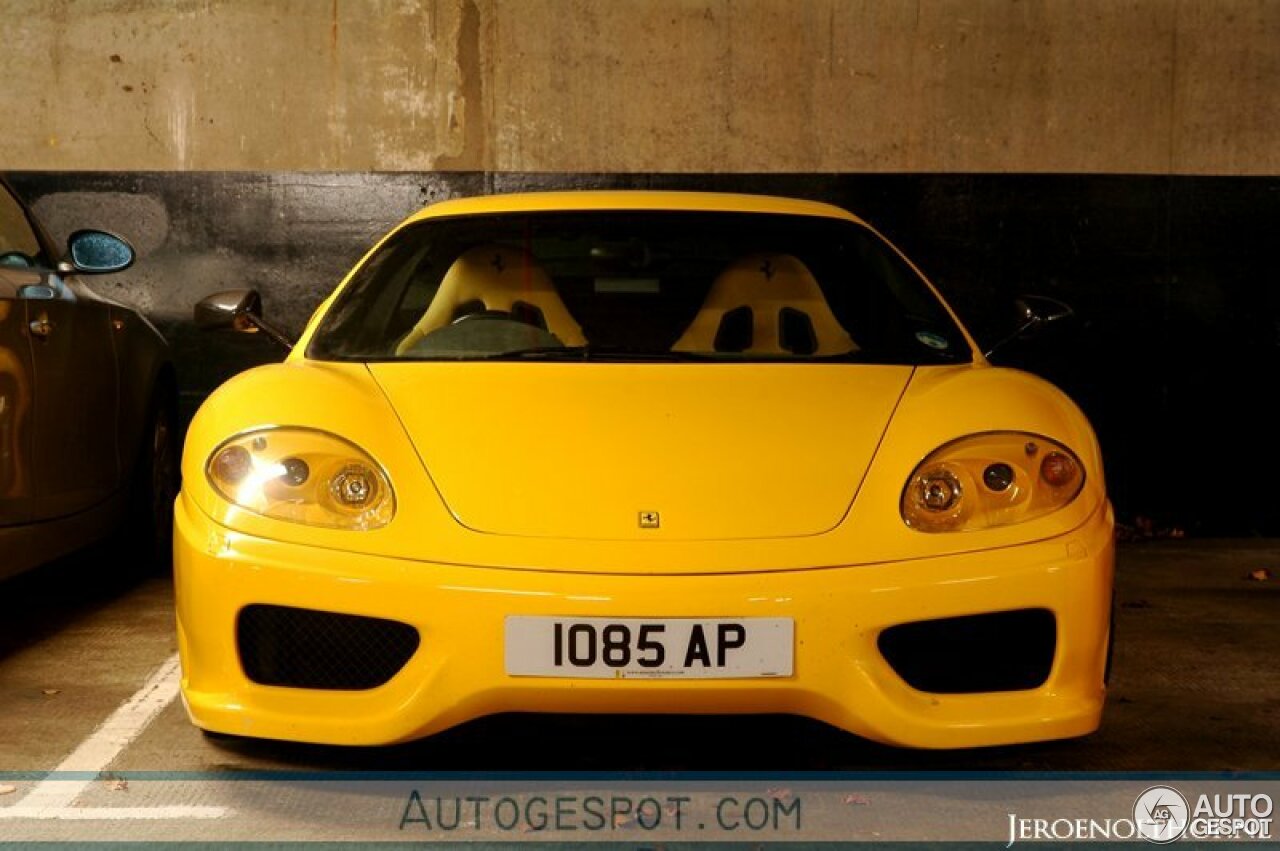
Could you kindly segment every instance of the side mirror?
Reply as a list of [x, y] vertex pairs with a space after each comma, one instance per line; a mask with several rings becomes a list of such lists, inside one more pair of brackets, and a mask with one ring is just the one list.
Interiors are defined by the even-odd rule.
[[71, 267], [75, 271], [87, 274], [103, 274], [123, 271], [133, 264], [136, 256], [133, 248], [126, 240], [113, 234], [97, 230], [80, 230], [72, 233], [68, 240], [68, 255]]
[[194, 321], [197, 327], [206, 330], [229, 328], [236, 330], [257, 329], [250, 322], [249, 317], [261, 317], [261, 296], [256, 290], [245, 289], [220, 292], [209, 295], [196, 304], [194, 311]]
[[1056, 299], [1044, 296], [1024, 295], [1015, 299], [1014, 304], [1020, 327], [1020, 334], [1031, 328], [1056, 322], [1073, 317], [1075, 312], [1070, 306]]
[[990, 347], [984, 354], [988, 358], [1016, 339], [1024, 339], [1037, 333], [1044, 327], [1075, 317], [1075, 312], [1069, 305], [1054, 298], [1036, 295], [1021, 295], [1014, 300], [1016, 327], [1014, 331]]
[[261, 296], [255, 289], [241, 289], [210, 294], [195, 305], [193, 318], [197, 327], [205, 330], [228, 329], [245, 333], [255, 333], [261, 331], [287, 351], [291, 350], [293, 343], [285, 334], [262, 318]]

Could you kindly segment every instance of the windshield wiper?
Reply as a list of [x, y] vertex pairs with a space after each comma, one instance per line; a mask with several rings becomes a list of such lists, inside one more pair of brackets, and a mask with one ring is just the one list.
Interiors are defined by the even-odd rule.
[[619, 347], [586, 346], [539, 346], [476, 356], [475, 360], [579, 360], [659, 362], [700, 361], [715, 360], [713, 356], [685, 352], [638, 350]]
[[498, 360], [547, 359], [566, 360], [587, 359], [591, 347], [585, 346], [573, 346], [551, 345], [549, 346], [537, 346], [492, 353], [478, 354], [473, 358], [477, 360]]
[[560, 345], [548, 345], [515, 349], [497, 352], [461, 352], [437, 353], [430, 357], [416, 356], [416, 360], [472, 362], [483, 361], [539, 361], [654, 362], [729, 363], [908, 363], [895, 358], [871, 357], [863, 350], [827, 355], [771, 355], [712, 352], [661, 351], [613, 346], [585, 345], [572, 346]]

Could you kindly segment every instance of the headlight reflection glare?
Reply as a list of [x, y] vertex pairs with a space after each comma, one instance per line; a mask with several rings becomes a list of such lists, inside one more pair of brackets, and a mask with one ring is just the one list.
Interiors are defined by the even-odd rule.
[[371, 530], [386, 525], [395, 513], [394, 496], [389, 480], [378, 464], [364, 452], [343, 438], [318, 430], [290, 427], [275, 427], [244, 433], [225, 442], [213, 452], [205, 468], [209, 482], [220, 496], [240, 508], [275, 519], [325, 527], [356, 530]]

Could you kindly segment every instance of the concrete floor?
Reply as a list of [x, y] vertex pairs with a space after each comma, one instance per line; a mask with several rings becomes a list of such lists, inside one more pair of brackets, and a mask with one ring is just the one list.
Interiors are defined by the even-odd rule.
[[[825, 770], [898, 769], [1163, 770], [1280, 770], [1280, 675], [1275, 638], [1280, 610], [1280, 577], [1256, 582], [1246, 575], [1262, 568], [1280, 576], [1280, 541], [1179, 541], [1123, 544], [1119, 554], [1117, 643], [1111, 692], [1102, 729], [1085, 740], [943, 753], [907, 751], [874, 745], [816, 723], [789, 717], [596, 717], [512, 715], [480, 720], [419, 743], [390, 748], [347, 749], [240, 740], [209, 740], [191, 727], [177, 701], [163, 710], [109, 768], [116, 771], [291, 770]], [[0, 772], [51, 770], [175, 651], [170, 582], [158, 578], [124, 586], [109, 580], [108, 561], [91, 554], [50, 566], [0, 586]]]

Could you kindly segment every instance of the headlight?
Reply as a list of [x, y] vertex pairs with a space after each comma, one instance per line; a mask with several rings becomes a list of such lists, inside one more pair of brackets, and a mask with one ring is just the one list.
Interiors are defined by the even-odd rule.
[[962, 438], [939, 447], [919, 464], [904, 487], [901, 504], [902, 517], [909, 527], [926, 532], [974, 530], [1012, 524], [1043, 516], [1068, 504], [1080, 493], [1084, 482], [1084, 469], [1073, 452], [1057, 442], [1038, 435], [1016, 432], [992, 432]]
[[271, 427], [244, 433], [224, 442], [211, 455], [206, 466], [207, 477], [217, 493], [232, 504], [267, 517], [310, 525], [355, 530], [371, 530], [388, 524], [394, 513], [394, 495], [387, 476], [373, 459], [350, 442], [323, 431], [293, 427]]

